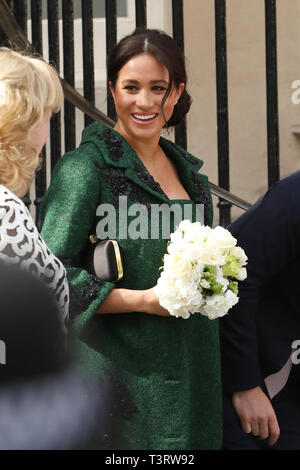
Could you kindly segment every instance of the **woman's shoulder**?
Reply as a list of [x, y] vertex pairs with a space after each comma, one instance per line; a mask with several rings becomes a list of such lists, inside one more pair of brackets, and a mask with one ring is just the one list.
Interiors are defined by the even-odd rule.
[[[32, 217], [28, 209], [22, 200], [11, 191], [4, 186], [0, 185], [0, 216], [1, 246], [1, 254], [5, 253], [6, 244], [10, 244], [12, 246], [26, 240], [29, 245], [31, 241], [39, 239], [39, 233]], [[23, 247], [19, 247], [18, 250], [22, 250]]]
[[6, 219], [9, 219], [11, 225], [15, 221], [21, 219], [28, 223], [29, 221], [29, 226], [33, 225], [33, 221], [27, 208], [22, 200], [8, 188], [0, 184], [0, 220], [2, 220], [2, 226], [4, 222], [5, 224]]
[[110, 170], [111, 168], [122, 169], [128, 168], [134, 161], [138, 161], [138, 157], [133, 149], [125, 139], [115, 130], [107, 126], [98, 123], [94, 123], [84, 129], [80, 145], [74, 150], [65, 154], [60, 160], [56, 166], [52, 175], [51, 179], [63, 181], [73, 180], [85, 182], [89, 182], [93, 185], [97, 180], [100, 184], [103, 174], [103, 170]]
[[99, 175], [99, 169], [103, 168], [104, 165], [101, 153], [89, 143], [83, 143], [77, 148], [63, 155], [57, 163], [51, 175], [51, 183], [46, 193], [53, 188], [62, 190], [63, 192], [68, 191], [72, 187], [73, 194], [78, 193], [83, 188], [91, 186], [93, 188], [98, 185], [100, 180]]
[[23, 201], [14, 193], [8, 188], [5, 186], [1, 184], [0, 185], [0, 201], [1, 205], [3, 202], [15, 202], [21, 205], [24, 205]]
[[95, 170], [95, 166], [102, 160], [102, 156], [100, 152], [95, 149], [94, 145], [88, 142], [83, 142], [75, 149], [64, 154], [55, 166], [53, 174], [58, 171], [74, 172], [78, 172]]
[[59, 160], [54, 169], [54, 173], [59, 170], [72, 171], [87, 171], [90, 169], [94, 170], [99, 164], [103, 162], [103, 149], [101, 145], [99, 145], [101, 141], [101, 133], [109, 129], [108, 128], [97, 123], [93, 123], [83, 130], [81, 141], [78, 147], [65, 153]]
[[27, 208], [22, 200], [6, 187], [0, 185], [0, 228], [1, 236], [0, 240], [1, 246], [1, 250], [0, 259], [4, 260], [8, 258], [18, 260], [25, 251], [30, 252], [33, 256], [32, 244], [39, 239], [39, 234], [36, 226]]

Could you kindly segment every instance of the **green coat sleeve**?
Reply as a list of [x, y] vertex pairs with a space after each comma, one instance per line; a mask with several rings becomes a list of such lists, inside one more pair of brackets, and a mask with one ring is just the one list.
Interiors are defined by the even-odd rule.
[[71, 307], [71, 316], [78, 314], [74, 326], [80, 328], [94, 315], [103, 301], [114, 287], [113, 283], [101, 281], [93, 276], [80, 266], [80, 255], [87, 245], [89, 237], [95, 226], [96, 209], [100, 202], [100, 180], [98, 170], [87, 147], [85, 152], [76, 150], [65, 155], [56, 166], [51, 179], [51, 183], [43, 199], [41, 209], [41, 215], [43, 223], [41, 234], [51, 251], [62, 260], [66, 268], [70, 291]]

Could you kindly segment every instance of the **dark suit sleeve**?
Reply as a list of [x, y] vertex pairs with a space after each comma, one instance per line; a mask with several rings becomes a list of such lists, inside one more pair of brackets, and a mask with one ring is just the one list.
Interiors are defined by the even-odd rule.
[[[263, 378], [260, 368], [256, 330], [256, 315], [265, 284], [272, 282], [272, 278], [285, 268], [299, 255], [300, 225], [299, 209], [300, 193], [300, 171], [279, 182], [271, 188], [265, 196], [228, 228], [238, 241], [238, 245], [244, 249], [248, 257], [247, 274], [247, 279], [239, 283], [239, 303], [224, 317], [220, 321], [221, 348], [223, 383], [224, 391], [230, 393], [249, 389], [259, 385], [264, 386]], [[279, 286], [274, 284], [274, 297]]]

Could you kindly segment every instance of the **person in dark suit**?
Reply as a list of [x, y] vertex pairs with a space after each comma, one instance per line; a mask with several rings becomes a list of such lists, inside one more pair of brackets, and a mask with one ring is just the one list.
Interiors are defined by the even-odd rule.
[[300, 258], [300, 170], [273, 185], [268, 192], [228, 228], [248, 256], [247, 277], [239, 286], [239, 302], [232, 310], [228, 316], [221, 319], [220, 326], [223, 387], [224, 440], [223, 448], [227, 450], [261, 450], [265, 449], [292, 450], [300, 450], [300, 402], [298, 394], [300, 383], [299, 349], [300, 341], [300, 311], [299, 296], [300, 274], [299, 266]]

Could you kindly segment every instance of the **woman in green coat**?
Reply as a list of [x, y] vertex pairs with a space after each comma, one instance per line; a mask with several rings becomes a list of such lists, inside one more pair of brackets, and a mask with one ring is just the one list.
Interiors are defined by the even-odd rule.
[[[108, 62], [109, 85], [116, 106], [117, 122], [113, 130], [94, 122], [84, 130], [80, 147], [64, 156], [55, 168], [50, 185], [42, 203], [43, 223], [42, 235], [50, 248], [66, 265], [71, 291], [71, 307], [74, 317], [72, 329], [80, 341], [80, 361], [89, 372], [109, 378], [116, 406], [115, 417], [112, 415], [112, 429], [106, 436], [106, 448], [157, 450], [219, 449], [221, 445], [221, 398], [218, 323], [196, 314], [185, 320], [173, 317], [159, 303], [155, 290], [170, 232], [176, 228], [179, 211], [182, 218], [199, 219], [199, 206], [204, 208], [204, 224], [212, 224], [212, 203], [207, 177], [198, 173], [202, 162], [160, 135], [163, 128], [178, 124], [188, 111], [191, 101], [185, 87], [187, 80], [183, 56], [175, 41], [164, 33], [156, 30], [136, 30], [133, 34], [121, 40], [111, 53]], [[91, 275], [82, 267], [81, 258], [88, 243], [89, 236], [95, 232], [100, 238], [115, 238], [119, 244], [123, 260], [124, 276], [118, 283], [104, 282]]]

